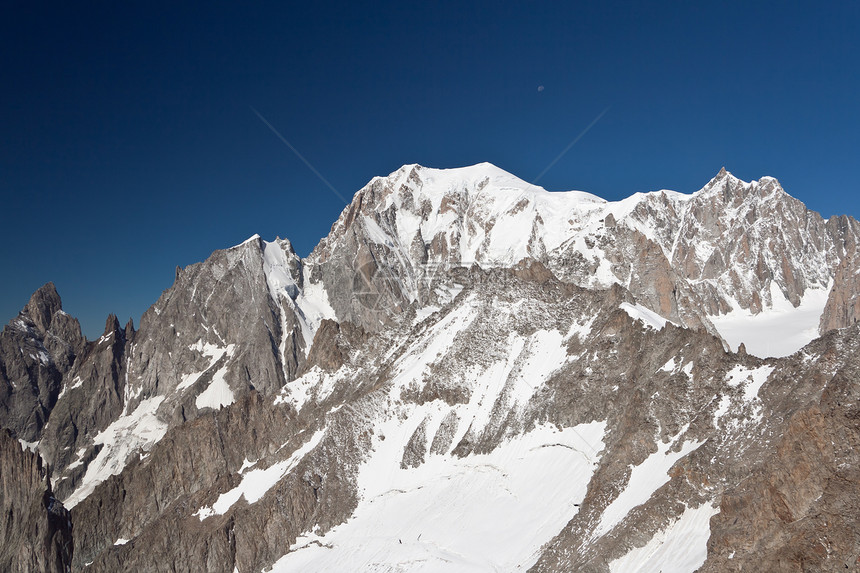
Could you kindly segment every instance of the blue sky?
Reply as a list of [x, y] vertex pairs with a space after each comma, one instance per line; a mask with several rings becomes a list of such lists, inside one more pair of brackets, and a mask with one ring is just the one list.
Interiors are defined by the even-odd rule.
[[108, 312], [136, 320], [172, 283], [175, 267], [194, 263], [257, 232], [264, 238], [289, 237], [303, 256], [327, 233], [344, 205], [251, 111], [256, 108], [347, 198], [375, 175], [386, 175], [406, 162], [447, 168], [488, 161], [531, 181], [604, 109], [610, 110], [539, 182], [550, 190], [582, 189], [610, 199], [662, 188], [691, 192], [700, 188], [723, 166], [745, 180], [776, 175], [787, 191], [824, 215], [860, 213], [856, 168], [860, 137], [860, 3], [740, 2], [709, 6], [683, 2], [517, 3], [478, 2], [394, 3], [258, 3], [253, 7], [217, 2], [192, 7], [156, 2], [41, 3], [12, 1], [5, 5], [0, 23], [0, 251], [5, 280], [0, 281], [0, 323], [12, 318], [40, 284], [54, 280], [69, 313], [79, 317], [89, 338], [99, 336]]

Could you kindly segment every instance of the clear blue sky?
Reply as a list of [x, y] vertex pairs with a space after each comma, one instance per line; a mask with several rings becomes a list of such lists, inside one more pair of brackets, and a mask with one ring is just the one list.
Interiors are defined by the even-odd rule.
[[704, 185], [723, 165], [742, 179], [777, 176], [789, 192], [823, 214], [860, 214], [857, 173], [860, 134], [860, 3], [739, 2], [725, 6], [683, 2], [496, 3], [275, 3], [250, 6], [217, 2], [177, 8], [173, 2], [11, 2], [5, 4], [0, 25], [0, 258], [0, 323], [12, 318], [38, 286], [53, 279], [69, 312], [80, 318], [88, 338], [99, 336], [108, 312], [136, 320], [172, 282], [175, 266], [191, 264], [254, 235], [289, 237], [303, 256], [326, 234], [344, 205], [260, 120], [250, 108], [254, 106], [347, 198], [374, 176], [387, 174], [406, 162], [445, 168], [488, 161], [531, 181], [606, 107], [611, 109], [539, 182], [549, 190], [581, 189], [612, 199], [662, 187], [690, 193]]

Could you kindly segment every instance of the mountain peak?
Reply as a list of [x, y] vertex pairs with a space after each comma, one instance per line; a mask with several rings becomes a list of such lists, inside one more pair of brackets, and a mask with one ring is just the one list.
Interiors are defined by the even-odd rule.
[[414, 183], [442, 190], [461, 190], [479, 187], [491, 187], [503, 189], [511, 189], [545, 191], [542, 187], [532, 184], [489, 162], [482, 162], [477, 164], [459, 167], [447, 168], [436, 168], [428, 167], [417, 164], [408, 164], [403, 166], [384, 179], [401, 184]]
[[43, 333], [47, 331], [50, 327], [54, 313], [62, 309], [62, 303], [59, 295], [53, 282], [48, 282], [37, 290], [31, 297], [28, 303], [23, 310], [33, 322], [39, 331]]
[[103, 337], [106, 337], [112, 334], [119, 333], [121, 330], [119, 322], [117, 317], [113, 312], [107, 317], [106, 321]]
[[[858, 505], [857, 486], [821, 496], [835, 471], [857, 472], [858, 460], [832, 454], [851, 451], [851, 381], [832, 373], [857, 369], [858, 265], [859, 223], [828, 224], [785, 196], [772, 177], [745, 184], [723, 168], [701, 191], [689, 196], [661, 190], [610, 202], [579, 192], [549, 193], [487, 162], [449, 170], [408, 165], [363, 187], [310, 256], [301, 260], [286, 240], [264, 241], [257, 235], [180, 272], [176, 282], [143, 317], [138, 334], [108, 316], [101, 341], [87, 345], [75, 321], [60, 311], [55, 286], [45, 284], [0, 339], [0, 426], [10, 427], [54, 469], [57, 498], [75, 507], [75, 567], [95, 571], [207, 568], [211, 547], [218, 553], [214, 570], [352, 570], [364, 562], [391, 569], [425, 558], [428, 570], [446, 566], [551, 571], [660, 569], [682, 549], [686, 568], [725, 569], [726, 562], [769, 570], [797, 546], [791, 534], [811, 540], [801, 556], [817, 556], [822, 524], [803, 515], [841, 516], [840, 508]], [[857, 557], [851, 534], [834, 540], [826, 555], [837, 568]], [[800, 483], [770, 487], [787, 466], [820, 466]], [[515, 514], [534, 526], [534, 534], [512, 536], [502, 514]], [[809, 441], [810, 420], [821, 419], [837, 443]], [[746, 539], [761, 545], [774, 533], [787, 541], [764, 558]], [[811, 341], [818, 326], [842, 329], [786, 356]], [[254, 543], [232, 543], [224, 535], [225, 519], [240, 538]], [[21, 460], [19, 444], [7, 435], [5, 449]], [[185, 536], [171, 534], [182, 523], [195, 523]], [[98, 519], [105, 508], [117, 508], [116, 519]], [[845, 519], [829, 528], [855, 532]], [[453, 534], [449, 517], [464, 523]], [[777, 524], [759, 537], [762, 522]]]
[[723, 166], [715, 176], [711, 180], [708, 185], [713, 186], [718, 183], [723, 182], [737, 182], [746, 183], [735, 176]]

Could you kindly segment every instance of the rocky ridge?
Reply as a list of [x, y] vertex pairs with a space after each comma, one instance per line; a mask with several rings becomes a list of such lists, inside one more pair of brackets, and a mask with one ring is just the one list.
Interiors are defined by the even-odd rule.
[[[842, 570], [856, 558], [857, 526], [842, 520], [842, 534], [821, 545], [822, 528], [856, 503], [857, 461], [848, 453], [857, 433], [852, 378], [856, 332], [855, 248], [858, 223], [847, 217], [826, 221], [786, 194], [774, 178], [744, 184], [723, 170], [699, 192], [689, 195], [661, 191], [610, 203], [584, 192], [548, 193], [487, 164], [455, 171], [407, 166], [362, 188], [311, 256], [301, 260], [287, 241], [252, 239], [177, 272], [176, 282], [143, 317], [138, 332], [110, 317], [100, 340], [87, 343], [48, 284], [0, 336], [0, 424], [35, 446], [54, 470], [56, 492], [73, 507], [75, 568], [192, 571], [324, 570], [363, 562], [367, 568], [438, 568], [441, 563], [541, 570], [623, 570], [629, 562], [656, 563], [678, 542], [689, 548], [690, 567], [740, 568], [766, 549], [776, 570], [799, 570], [812, 561], [822, 570]], [[807, 292], [831, 290], [817, 324], [828, 335], [788, 358], [767, 360], [728, 351], [713, 318], [729, 311], [763, 312], [781, 300], [801, 305]], [[492, 506], [492, 496], [463, 517], [460, 532], [427, 508], [422, 494], [460, 501], [473, 489], [476, 500], [489, 491], [535, 523], [531, 538], [489, 547], [466, 526]], [[564, 466], [571, 473], [560, 483], [531, 469]], [[785, 561], [784, 548], [802, 538], [796, 556]], [[536, 496], [528, 480], [545, 482], [548, 494]], [[809, 435], [816, 448], [796, 453]], [[380, 532], [365, 540], [361, 527]]]

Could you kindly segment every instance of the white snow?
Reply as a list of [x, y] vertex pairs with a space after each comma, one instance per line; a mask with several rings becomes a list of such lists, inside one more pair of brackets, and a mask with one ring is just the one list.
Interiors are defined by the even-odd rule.
[[334, 373], [327, 373], [316, 365], [302, 376], [286, 384], [274, 400], [274, 404], [289, 403], [293, 405], [298, 413], [309, 401], [321, 402], [331, 395], [337, 384], [349, 374], [349, 369], [344, 367]]
[[[83, 381], [79, 376], [75, 376], [75, 377], [72, 382], [71, 385], [68, 386], [68, 390], [70, 390], [78, 388], [82, 386], [83, 385]], [[64, 391], [66, 390], [64, 387]]]
[[300, 311], [299, 315], [305, 341], [305, 352], [309, 351], [314, 336], [322, 320], [336, 318], [336, 314], [329, 301], [328, 294], [322, 282], [314, 283], [306, 279], [302, 285], [302, 289], [295, 301], [297, 307]]
[[[429, 263], [456, 262], [465, 266], [476, 263], [485, 268], [496, 266], [512, 266], [525, 257], [550, 252], [575, 238], [581, 239], [601, 227], [606, 214], [614, 210], [621, 214], [629, 213], [638, 202], [647, 199], [651, 194], [641, 194], [626, 203], [609, 203], [594, 195], [579, 191], [549, 192], [539, 186], [531, 184], [489, 163], [455, 169], [434, 169], [408, 164], [385, 178], [395, 192], [388, 195], [378, 210], [383, 211], [393, 208], [396, 220], [382, 223], [367, 215], [360, 219], [371, 241], [391, 247], [395, 256], [404, 257], [417, 234], [427, 243], [442, 235], [450, 247], [450, 257]], [[594, 285], [606, 287], [617, 281], [599, 248], [589, 247], [581, 240], [574, 240], [571, 244], [599, 267], [593, 278]], [[405, 207], [403, 189], [407, 189], [413, 208]], [[419, 182], [409, 179], [413, 169], [417, 169]], [[431, 209], [418, 211], [415, 206], [428, 204]], [[442, 206], [443, 199], [450, 202], [443, 213]], [[534, 232], [536, 242], [529, 241]], [[369, 187], [382, 178], [372, 180]]]
[[226, 354], [228, 358], [233, 356], [236, 346], [235, 344], [229, 344], [223, 347], [218, 346], [210, 343], [205, 343], [201, 340], [197, 340], [199, 341], [189, 347], [189, 348], [200, 353], [205, 357], [209, 359], [209, 364], [201, 371], [189, 373], [182, 376], [179, 383], [176, 388], [177, 391], [181, 391], [191, 386], [198, 380], [200, 376], [208, 370]]
[[234, 395], [225, 378], [227, 367], [225, 366], [217, 371], [213, 376], [212, 380], [205, 390], [196, 397], [195, 404], [198, 409], [208, 408], [217, 409], [232, 404], [235, 399]]
[[692, 376], [692, 372], [694, 365], [692, 361], [688, 363], [681, 369], [692, 382], [693, 377]]
[[421, 382], [426, 368], [440, 357], [446, 355], [457, 337], [461, 332], [467, 329], [477, 316], [477, 312], [473, 303], [474, 298], [470, 297], [430, 327], [404, 356], [396, 362], [397, 369], [394, 378], [394, 388], [398, 391], [414, 382]]
[[[477, 433], [483, 430], [490, 421], [494, 407], [508, 380], [514, 378], [519, 378], [514, 371], [517, 364], [517, 358], [523, 353], [525, 346], [525, 339], [515, 333], [511, 333], [508, 337], [509, 354], [505, 357], [486, 366], [474, 365], [468, 369], [463, 377], [468, 382], [472, 389], [469, 402], [459, 412], [464, 423], [461, 424], [453, 442], [455, 445], [469, 431]], [[529, 387], [520, 380], [518, 384], [514, 382], [521, 394], [529, 395], [535, 390]], [[512, 402], [509, 398], [508, 405]]]
[[639, 304], [633, 304], [625, 302], [619, 306], [634, 320], [639, 320], [647, 327], [657, 330], [664, 328], [668, 320], [647, 308]]
[[691, 441], [684, 442], [678, 451], [669, 451], [687, 429], [685, 427], [674, 439], [667, 443], [658, 440], [657, 446], [658, 451], [650, 455], [640, 464], [632, 468], [631, 474], [626, 487], [612, 503], [605, 510], [598, 525], [592, 534], [591, 538], [596, 539], [610, 531], [625, 518], [632, 509], [648, 501], [651, 496], [670, 479], [668, 472], [676, 462], [701, 446], [705, 442]]
[[120, 417], [94, 438], [94, 443], [104, 445], [99, 453], [89, 466], [77, 489], [63, 502], [66, 507], [71, 508], [89, 495], [95, 487], [112, 475], [120, 474], [131, 455], [140, 451], [147, 451], [165, 435], [168, 426], [157, 417], [156, 411], [165, 398], [164, 396], [156, 396], [142, 401], [133, 412]]
[[238, 471], [238, 473], [242, 474], [246, 470], [252, 468], [255, 464], [256, 466], [257, 461], [252, 461], [247, 458], [245, 458], [242, 465]]
[[538, 330], [526, 339], [518, 374], [511, 381], [511, 390], [513, 402], [525, 405], [537, 389], [549, 379], [552, 373], [564, 366], [568, 358], [566, 345], [564, 343], [564, 336], [556, 330]]
[[714, 413], [714, 427], [719, 427], [718, 424], [719, 419], [728, 412], [731, 404], [731, 400], [729, 396], [723, 394], [717, 408]]
[[286, 460], [277, 463], [265, 469], [254, 469], [244, 474], [240, 484], [227, 492], [220, 494], [216, 502], [210, 507], [203, 507], [195, 513], [201, 521], [213, 515], [226, 513], [240, 498], [244, 498], [248, 504], [254, 503], [263, 497], [265, 493], [287, 475], [301, 460], [304, 456], [318, 445], [324, 434], [324, 430], [319, 430], [311, 438], [300, 447]]
[[287, 259], [287, 255], [284, 250], [289, 243], [285, 241], [276, 241], [274, 242], [264, 242], [263, 260], [264, 270], [269, 290], [272, 300], [277, 301], [279, 296], [283, 294], [291, 298], [295, 298], [298, 293], [298, 286], [292, 277]]
[[755, 315], [738, 307], [728, 314], [707, 317], [734, 352], [743, 342], [748, 353], [763, 358], [789, 356], [819, 336], [818, 328], [821, 315], [825, 307], [831, 286], [821, 289], [807, 289], [798, 307], [794, 307], [784, 296], [776, 283], [771, 282], [771, 295], [774, 305]]
[[744, 400], [748, 402], [758, 397], [758, 393], [760, 389], [774, 370], [774, 366], [763, 366], [752, 371], [750, 375], [750, 380], [744, 388]]
[[130, 540], [123, 538], [118, 538], [114, 543], [115, 546], [118, 546], [127, 544]]
[[33, 442], [29, 442], [19, 438], [18, 440], [22, 448], [22, 452], [28, 450], [32, 452], [36, 452], [39, 444], [40, 440], [35, 441]]
[[421, 467], [399, 470], [402, 448], [411, 433], [396, 416], [380, 427], [386, 438], [360, 469], [361, 502], [352, 517], [323, 536], [310, 532], [299, 538], [289, 553], [273, 565], [272, 572], [357, 571], [502, 571], [525, 570], [536, 561], [542, 545], [556, 535], [577, 511], [599, 458], [606, 423], [595, 422], [561, 430], [542, 425], [525, 435], [508, 440], [491, 453], [460, 458], [433, 454]]
[[417, 310], [416, 313], [415, 322], [418, 323], [424, 320], [433, 314], [441, 309], [441, 307], [433, 305], [429, 305], [424, 307]]
[[396, 246], [392, 237], [383, 230], [372, 218], [362, 214], [362, 221], [370, 239], [379, 244], [392, 248]]
[[749, 402], [756, 398], [761, 387], [766, 381], [775, 368], [774, 366], [764, 365], [753, 369], [749, 369], [741, 365], [737, 365], [726, 374], [726, 381], [729, 386], [736, 387], [744, 383], [744, 400]]
[[260, 235], [258, 234], [254, 234], [245, 240], [241, 243], [232, 247], [229, 248], [232, 249], [243, 246], [253, 241], [256, 241], [260, 239]]
[[707, 543], [710, 536], [710, 518], [719, 512], [719, 507], [709, 502], [694, 508], [687, 507], [680, 517], [655, 535], [645, 546], [633, 549], [624, 556], [609, 563], [610, 571], [614, 573], [694, 573], [707, 559]]
[[592, 330], [592, 326], [596, 316], [591, 316], [588, 321], [583, 323], [576, 321], [572, 322], [564, 340], [568, 340], [575, 336], [579, 338], [582, 341], [586, 339]]

